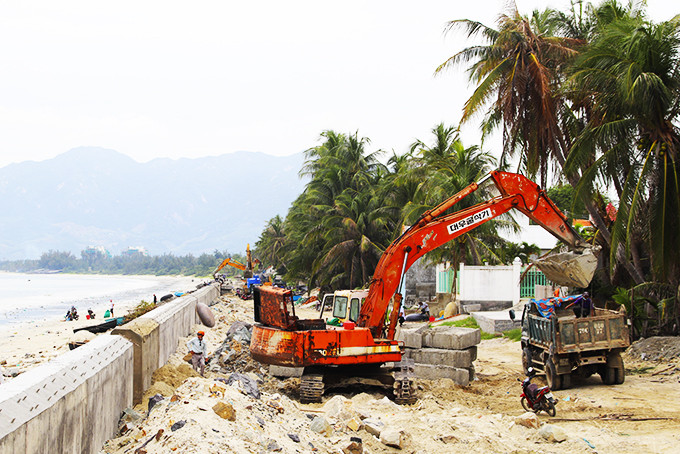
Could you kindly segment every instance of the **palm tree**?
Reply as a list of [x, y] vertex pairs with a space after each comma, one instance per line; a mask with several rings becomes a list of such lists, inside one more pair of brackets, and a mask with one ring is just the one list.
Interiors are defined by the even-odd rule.
[[[469, 36], [482, 35], [489, 44], [469, 47], [457, 53], [438, 67], [436, 73], [464, 63], [470, 63], [468, 71], [477, 88], [465, 104], [462, 121], [466, 121], [488, 104], [489, 109], [482, 124], [482, 129], [485, 133], [502, 124], [504, 146], [501, 163], [518, 152], [525, 172], [531, 177], [540, 176], [542, 186], [546, 187], [549, 173], [561, 173], [580, 125], [571, 102], [563, 95], [561, 88], [565, 79], [565, 70], [586, 43], [583, 38], [559, 37], [553, 34], [559, 30], [554, 11], [534, 12], [530, 19], [520, 16], [515, 5], [510, 12], [500, 17], [498, 31], [469, 19], [451, 21], [447, 30], [463, 27]], [[590, 196], [579, 192], [590, 215], [607, 245], [611, 243], [611, 236], [604, 218]], [[635, 281], [639, 283], [644, 280], [639, 272], [622, 254], [619, 247], [615, 247], [613, 256], [623, 265]], [[566, 174], [569, 183], [576, 188], [581, 180], [579, 169], [571, 166]]]
[[461, 121], [466, 122], [486, 106], [491, 104], [481, 127], [487, 133], [497, 125], [503, 125], [503, 154], [500, 162], [504, 162], [519, 152], [526, 165], [526, 171], [531, 177], [540, 176], [542, 185], [546, 186], [548, 171], [554, 168], [553, 162], [563, 164], [567, 150], [560, 123], [560, 111], [563, 100], [558, 92], [560, 66], [576, 55], [576, 49], [583, 43], [578, 39], [552, 37], [553, 29], [549, 11], [534, 13], [531, 19], [522, 17], [515, 6], [510, 12], [501, 16], [498, 22], [499, 28], [495, 30], [480, 23], [466, 19], [448, 22], [447, 31], [459, 28], [465, 29], [469, 36], [480, 35], [488, 41], [489, 45], [478, 45], [466, 48], [448, 59], [436, 69], [436, 73], [466, 63], [470, 63], [468, 70], [471, 80], [477, 83], [477, 88], [465, 104]]
[[284, 222], [280, 215], [276, 215], [275, 217], [269, 220], [259, 239], [256, 243], [257, 256], [264, 262], [269, 264], [277, 269], [285, 269], [286, 267], [284, 258], [286, 242], [286, 236], [284, 232]]
[[389, 212], [384, 207], [384, 192], [377, 190], [381, 178], [388, 173], [387, 168], [378, 162], [377, 158], [381, 152], [367, 152], [368, 139], [359, 137], [357, 133], [345, 135], [326, 130], [322, 135], [324, 141], [320, 146], [307, 150], [307, 160], [302, 173], [310, 176], [311, 180], [288, 214], [286, 221], [286, 233], [290, 235], [294, 246], [287, 254], [285, 259], [290, 274], [299, 277], [306, 274], [310, 283], [317, 282], [328, 289], [358, 286], [366, 283], [375, 266], [387, 239], [391, 238], [396, 225]]
[[646, 269], [640, 258], [647, 247], [651, 258], [649, 270], [655, 282], [680, 281], [680, 238], [677, 234], [680, 229], [680, 131], [674, 123], [680, 113], [680, 16], [659, 24], [650, 24], [639, 14], [610, 15], [607, 22], [602, 25], [593, 41], [576, 62], [572, 84], [580, 89], [580, 96], [592, 100], [592, 114], [587, 126], [576, 142], [567, 162], [568, 169], [579, 168], [586, 169], [579, 188], [582, 192], [589, 191], [597, 176], [606, 181], [622, 181], [618, 188], [620, 199], [619, 212], [612, 231], [611, 251], [616, 251], [619, 244], [625, 244], [626, 251], [642, 274]]
[[[420, 140], [416, 140], [411, 147], [415, 163], [412, 171], [422, 182], [411, 201], [403, 207], [403, 215], [406, 223], [413, 223], [426, 211], [433, 208], [447, 198], [463, 189], [471, 183], [479, 180], [495, 167], [495, 160], [491, 154], [480, 151], [477, 146], [465, 147], [459, 138], [457, 129], [440, 124], [431, 129], [434, 139], [431, 146]], [[498, 226], [507, 223], [510, 218], [486, 223], [427, 254], [428, 260], [434, 263], [449, 261], [456, 265], [461, 262], [472, 264], [480, 264], [488, 257], [494, 255], [493, 250], [486, 246], [498, 239], [497, 230]], [[452, 211], [456, 211], [473, 205], [490, 197], [483, 187], [461, 201]], [[456, 284], [454, 276], [453, 289]]]

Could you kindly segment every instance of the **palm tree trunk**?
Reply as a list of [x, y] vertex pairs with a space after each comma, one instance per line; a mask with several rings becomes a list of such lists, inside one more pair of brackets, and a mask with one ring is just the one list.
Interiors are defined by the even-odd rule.
[[[611, 234], [597, 208], [594, 204], [592, 200], [588, 199], [583, 202], [593, 222], [600, 232], [608, 246], [611, 246]], [[644, 282], [641, 271], [634, 267], [632, 263], [626, 259], [621, 245], [618, 245], [615, 257], [617, 261], [624, 267], [636, 284], [640, 284]], [[565, 157], [562, 151], [568, 149], [561, 134], [557, 134], [560, 144], [559, 151], [554, 154], [562, 169], [564, 169]], [[577, 171], [571, 175], [566, 175], [569, 182], [575, 189], [582, 176]]]

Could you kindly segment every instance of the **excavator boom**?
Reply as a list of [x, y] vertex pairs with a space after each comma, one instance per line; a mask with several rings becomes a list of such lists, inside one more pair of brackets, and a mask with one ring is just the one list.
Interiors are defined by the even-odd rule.
[[226, 258], [228, 259], [223, 260], [217, 268], [212, 273], [213, 277], [216, 277], [217, 273], [226, 266], [229, 265], [238, 269], [242, 271], [246, 270], [246, 266], [237, 261], [230, 258]]
[[[540, 187], [522, 175], [498, 171], [493, 171], [480, 183], [474, 183], [425, 214], [386, 249], [378, 263], [369, 290], [369, 294], [361, 309], [357, 326], [369, 328], [375, 337], [381, 337], [385, 315], [390, 301], [401, 286], [404, 273], [421, 257], [427, 253], [486, 222], [514, 209], [519, 210], [574, 250], [583, 251], [591, 246], [584, 242], [569, 224], [567, 219], [547, 196]], [[477, 205], [449, 214], [445, 214], [454, 204], [478, 189], [479, 185], [490, 178], [499, 191], [500, 195]], [[392, 318], [388, 338], [393, 338], [396, 317]], [[567, 275], [560, 283], [571, 283]], [[555, 271], [552, 276], [559, 280], [559, 272]], [[396, 306], [394, 313], [399, 312]], [[593, 278], [591, 273], [588, 281]]]

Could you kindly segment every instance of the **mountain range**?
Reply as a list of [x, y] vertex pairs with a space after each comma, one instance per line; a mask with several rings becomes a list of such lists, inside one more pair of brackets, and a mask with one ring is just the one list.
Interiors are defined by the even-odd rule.
[[114, 150], [92, 147], [83, 147], [70, 150], [52, 159], [38, 162], [28, 161], [0, 167], [0, 260], [33, 259], [50, 250], [69, 251], [80, 258], [80, 251], [89, 246], [102, 246], [115, 255], [130, 247], [143, 247], [152, 255], [171, 253], [175, 255], [210, 253], [217, 250], [243, 254], [247, 243], [254, 245], [268, 220], [279, 214], [284, 217], [291, 204], [304, 189], [306, 182], [297, 176], [304, 162], [303, 153], [282, 157], [250, 152], [237, 152], [213, 157], [172, 159], [160, 158], [142, 164]]

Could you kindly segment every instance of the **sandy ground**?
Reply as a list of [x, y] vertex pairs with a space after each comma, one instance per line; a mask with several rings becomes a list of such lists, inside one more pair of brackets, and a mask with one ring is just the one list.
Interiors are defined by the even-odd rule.
[[[629, 372], [624, 385], [604, 386], [598, 376], [574, 382], [572, 388], [553, 393], [559, 400], [556, 417], [539, 414], [540, 424], [558, 426], [566, 433], [566, 439], [560, 443], [545, 440], [537, 429], [518, 425], [517, 418], [524, 413], [520, 403], [521, 354], [519, 342], [498, 338], [484, 341], [479, 345], [476, 380], [469, 387], [458, 387], [449, 380], [418, 380], [419, 400], [414, 405], [398, 406], [388, 399], [385, 392], [370, 388], [356, 388], [343, 393], [333, 392], [325, 396], [321, 404], [300, 404], [297, 392], [299, 381], [293, 378], [282, 380], [269, 376], [265, 367], [248, 358], [247, 347], [233, 343], [236, 356], [223, 363], [257, 381], [261, 395], [257, 398], [249, 395], [239, 381], [229, 385], [219, 381], [229, 379], [231, 372], [218, 367], [206, 373], [206, 378], [198, 377], [181, 358], [187, 351], [182, 340], [178, 352], [156, 376], [156, 381], [136, 410], [142, 417], [123, 426], [120, 437], [107, 441], [102, 453], [243, 452], [275, 452], [296, 453], [319, 452], [352, 452], [352, 436], [361, 439], [361, 449], [366, 453], [442, 453], [466, 451], [476, 453], [676, 453], [680, 442], [680, 365], [679, 361], [653, 362], [626, 357]], [[211, 353], [222, 343], [229, 327], [234, 321], [252, 321], [252, 301], [224, 297], [213, 309], [219, 324], [205, 333]], [[384, 432], [395, 434], [402, 447], [388, 446], [389, 440], [376, 437], [367, 429], [370, 420], [378, 420], [385, 424]], [[146, 416], [148, 398], [158, 393], [166, 398]], [[215, 410], [217, 403], [229, 408], [227, 419], [220, 417]], [[297, 310], [297, 316], [313, 317], [315, 312]]]
[[[80, 341], [92, 339], [94, 335], [86, 331], [73, 333], [73, 329], [104, 323], [103, 312], [97, 313], [98, 317], [94, 320], [86, 320], [86, 312], [81, 307], [79, 320], [65, 322], [63, 318], [33, 322], [14, 323], [0, 326], [0, 343], [3, 347], [0, 353], [0, 362], [5, 371], [23, 372], [52, 359], [69, 350], [68, 343], [72, 341]], [[177, 289], [194, 290], [196, 286], [202, 280], [192, 277], [172, 278], [177, 281]], [[140, 302], [115, 302], [115, 316], [123, 316]]]
[[[478, 377], [467, 387], [458, 387], [449, 380], [417, 380], [419, 400], [414, 405], [399, 406], [393, 403], [382, 390], [361, 387], [325, 395], [321, 404], [300, 404], [298, 394], [299, 380], [294, 378], [283, 380], [268, 376], [266, 367], [250, 359], [246, 345], [233, 341], [227, 342], [228, 348], [211, 363], [205, 378], [198, 376], [182, 358], [186, 352], [185, 338], [178, 342], [179, 347], [166, 366], [154, 374], [154, 382], [141, 403], [121, 417], [121, 432], [103, 445], [101, 453], [240, 453], [245, 452], [322, 453], [447, 453], [451, 452], [496, 453], [676, 453], [680, 444], [680, 363], [677, 359], [641, 360], [642, 350], [624, 356], [628, 373], [624, 385], [604, 386], [597, 375], [583, 381], [573, 380], [572, 388], [553, 392], [559, 401], [555, 418], [539, 413], [540, 424], [560, 427], [566, 434], [566, 440], [558, 443], [545, 440], [536, 428], [526, 427], [516, 422], [524, 412], [520, 404], [521, 353], [519, 343], [501, 338], [482, 341], [475, 364]], [[211, 355], [222, 344], [235, 321], [252, 322], [252, 302], [224, 296], [212, 307], [217, 323], [212, 330], [196, 325], [195, 330], [204, 329]], [[44, 341], [54, 333], [30, 333], [30, 343], [38, 360], [39, 349], [57, 344]], [[226, 384], [236, 371], [256, 383], [260, 394], [255, 398], [241, 380]], [[148, 412], [148, 400], [156, 393], [165, 397]], [[371, 420], [384, 424], [382, 437], [375, 436]], [[298, 309], [296, 314], [302, 318], [315, 317], [315, 311]], [[352, 436], [361, 440], [361, 451], [353, 444]], [[390, 446], [389, 432], [401, 447]]]

